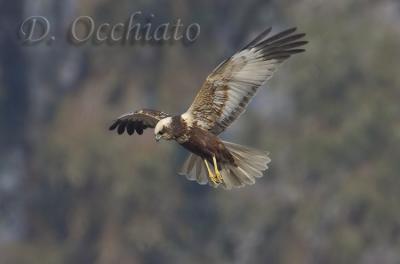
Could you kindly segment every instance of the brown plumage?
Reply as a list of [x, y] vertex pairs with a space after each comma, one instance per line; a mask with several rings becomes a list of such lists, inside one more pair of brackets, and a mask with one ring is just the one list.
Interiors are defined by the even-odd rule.
[[[270, 36], [271, 27], [263, 32], [252, 41], [228, 59], [223, 62], [208, 76], [189, 109], [183, 115], [171, 116], [160, 111], [145, 109], [126, 114], [120, 117], [111, 125], [110, 130], [116, 129], [120, 135], [126, 130], [130, 136], [136, 131], [140, 135], [147, 128], [154, 128], [156, 139], [174, 140], [191, 152], [182, 169], [182, 174], [186, 175], [188, 179], [197, 181], [202, 184], [208, 183], [216, 187], [221, 185], [228, 189], [255, 183], [255, 177], [261, 177], [270, 160], [267, 153], [220, 140], [218, 136], [223, 131], [242, 114], [260, 86], [272, 77], [278, 66], [292, 55], [305, 51], [300, 48], [308, 42], [301, 40], [306, 34], [295, 34], [296, 29], [292, 28]], [[215, 174], [210, 170], [213, 166]]]
[[207, 159], [212, 164], [212, 158], [214, 155], [219, 162], [219, 164], [230, 164], [235, 165], [234, 159], [232, 155], [221, 140], [214, 134], [202, 129], [197, 127], [193, 127], [189, 132], [189, 138], [191, 139], [181, 144], [181, 145], [193, 153], [201, 157]]

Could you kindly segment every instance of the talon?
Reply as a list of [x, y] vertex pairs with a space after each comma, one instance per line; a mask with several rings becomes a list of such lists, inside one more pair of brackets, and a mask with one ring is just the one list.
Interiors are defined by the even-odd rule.
[[223, 179], [218, 168], [217, 163], [215, 156], [213, 156], [213, 161], [215, 173], [218, 183], [223, 183]]
[[208, 174], [209, 178], [214, 185], [217, 185], [218, 183], [218, 178], [212, 173], [210, 168], [206, 159], [204, 159], [204, 162], [207, 168], [208, 172]]

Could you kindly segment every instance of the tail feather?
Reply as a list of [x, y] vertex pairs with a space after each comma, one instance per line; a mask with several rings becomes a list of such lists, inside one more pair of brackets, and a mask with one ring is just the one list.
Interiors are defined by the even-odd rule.
[[[243, 185], [239, 177], [238, 177], [234, 174], [230, 174], [230, 170], [228, 166], [229, 165], [223, 164], [222, 167], [221, 174], [224, 181], [225, 186], [236, 186], [239, 187]], [[228, 187], [224, 187], [226, 188]]]
[[183, 165], [180, 173], [178, 174], [185, 175], [189, 180], [193, 181], [197, 181], [199, 184], [204, 185], [208, 183], [207, 171], [201, 157], [198, 156], [192, 153], [191, 153]]
[[[227, 175], [231, 176], [232, 174], [236, 175], [237, 178], [239, 178], [242, 184], [242, 185], [237, 187], [243, 187], [241, 186], [243, 185], [252, 185], [256, 182], [255, 181], [254, 177], [253, 177], [239, 165], [238, 167], [230, 166], [230, 168], [228, 168], [230, 171], [231, 172]], [[226, 186], [226, 188], [231, 188], [234, 186]]]
[[[268, 153], [233, 143], [223, 141], [226, 147], [234, 157], [235, 165], [231, 164], [221, 164], [221, 170], [220, 170], [223, 181], [222, 186], [226, 189], [238, 188], [247, 185], [251, 185], [255, 183], [255, 178], [259, 178], [263, 176], [263, 172], [268, 168], [268, 163], [272, 160], [268, 157]], [[186, 176], [188, 180], [196, 181], [200, 184], [204, 185], [208, 182], [212, 187], [218, 187], [218, 186], [209, 181], [206, 167], [201, 157], [191, 153], [182, 167], [180, 174]]]
[[199, 158], [199, 162], [196, 162], [196, 177], [201, 184], [206, 184], [208, 181], [207, 171], [204, 164], [201, 159], [202, 158]]
[[189, 156], [184, 163], [182, 167], [181, 171], [183, 171], [187, 172], [186, 177], [190, 180], [196, 180], [196, 176], [194, 172], [193, 168], [195, 164], [194, 154], [189, 154]]

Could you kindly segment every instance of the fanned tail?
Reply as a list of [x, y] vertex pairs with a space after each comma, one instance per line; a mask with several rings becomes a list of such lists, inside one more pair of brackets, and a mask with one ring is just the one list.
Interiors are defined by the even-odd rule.
[[[251, 185], [255, 183], [255, 178], [259, 178], [263, 176], [263, 172], [268, 168], [268, 164], [271, 160], [268, 156], [268, 152], [265, 152], [229, 142], [223, 141], [226, 147], [234, 157], [235, 165], [231, 164], [220, 164], [221, 167], [220, 172], [224, 182], [221, 185], [226, 189], [238, 188], [247, 185]], [[182, 167], [180, 174], [186, 176], [186, 178], [192, 181], [197, 181], [198, 183], [203, 185], [208, 183], [214, 187], [218, 187], [218, 185], [212, 183], [208, 178], [207, 170], [201, 157], [191, 153]]]

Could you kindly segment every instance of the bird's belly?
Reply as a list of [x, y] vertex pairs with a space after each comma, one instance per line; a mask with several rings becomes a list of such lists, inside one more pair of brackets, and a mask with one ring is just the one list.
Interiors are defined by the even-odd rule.
[[186, 142], [181, 144], [184, 148], [197, 155], [203, 158], [210, 159], [212, 158], [211, 151], [206, 147], [208, 146], [203, 146], [199, 144], [196, 143], [198, 142], [194, 142], [189, 140], [189, 141]]
[[222, 141], [218, 137], [211, 133], [207, 131], [201, 130], [198, 131], [194, 130], [187, 141], [180, 144], [185, 148], [191, 152], [211, 162], [214, 155], [218, 162], [229, 163], [234, 163], [233, 155], [228, 151]]

